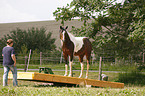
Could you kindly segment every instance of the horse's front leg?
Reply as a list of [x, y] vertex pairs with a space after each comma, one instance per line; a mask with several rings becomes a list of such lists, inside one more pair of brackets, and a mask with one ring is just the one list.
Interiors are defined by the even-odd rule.
[[68, 64], [65, 64], [65, 72], [64, 76], [67, 76], [68, 74]]
[[68, 76], [71, 77], [72, 77], [72, 67], [73, 59], [73, 55], [70, 55], [69, 62], [70, 71]]
[[64, 55], [65, 63], [65, 72], [64, 76], [67, 76], [68, 74], [68, 55]]

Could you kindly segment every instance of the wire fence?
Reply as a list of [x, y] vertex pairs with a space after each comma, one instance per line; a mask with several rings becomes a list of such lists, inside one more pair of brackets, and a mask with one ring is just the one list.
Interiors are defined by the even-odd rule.
[[[100, 52], [96, 53], [92, 52], [91, 57], [91, 63], [90, 61], [91, 67], [90, 65], [89, 71], [98, 71], [99, 68], [99, 73], [100, 78], [102, 77], [100, 75], [103, 73], [100, 73], [100, 72], [107, 71], [112, 71], [121, 73], [122, 72], [126, 72], [126, 70], [130, 70], [131, 68], [139, 68], [139, 70], [142, 70], [143, 67], [139, 67], [138, 65], [143, 64], [145, 64], [144, 60], [145, 58], [144, 53], [128, 55], [130, 56], [126, 58], [119, 58], [115, 57], [115, 54], [109, 53], [102, 53]], [[63, 70], [64, 72], [65, 67], [61, 65], [58, 65], [64, 63], [63, 53], [61, 52], [56, 52], [52, 54], [53, 53], [47, 53], [39, 52], [41, 53], [34, 54], [34, 53], [30, 55], [31, 54], [24, 55], [26, 54], [20, 54], [22, 55], [16, 54], [17, 64], [18, 69], [24, 70], [25, 72], [29, 69], [37, 69], [38, 72], [39, 68], [39, 67], [43, 67], [43, 65], [48, 66], [46, 67], [50, 68], [54, 70], [56, 69], [59, 70]], [[73, 70], [80, 70], [81, 68], [80, 66], [78, 57], [74, 57], [73, 64], [76, 64], [74, 65], [73, 66]], [[100, 70], [100, 56], [101, 58], [102, 65], [101, 71]], [[2, 57], [0, 57], [0, 63], [2, 66]], [[84, 56], [84, 64], [86, 63], [86, 59]], [[131, 78], [136, 76], [130, 76], [129, 74], [128, 78], [131, 77]], [[84, 65], [84, 70], [86, 70], [85, 66]], [[29, 63], [29, 68], [28, 65], [28, 61]], [[129, 68], [130, 66], [130, 69]], [[145, 67], [144, 68], [145, 70]], [[142, 78], [141, 79], [142, 81]]]
[[[113, 55], [114, 54], [108, 53], [107, 56], [105, 52], [105, 54], [99, 53], [96, 54], [92, 53], [91, 56], [91, 63], [92, 65], [98, 63], [99, 63], [99, 58], [102, 57], [102, 62], [108, 64], [106, 63], [115, 64], [134, 64], [143, 63], [144, 65], [145, 61], [144, 59], [145, 59], [144, 53], [138, 54], [133, 54], [127, 58], [118, 58]], [[30, 65], [41, 65], [53, 63], [53, 64], [57, 64], [64, 63], [64, 59], [62, 54], [63, 54], [62, 52], [54, 53], [50, 55], [50, 53], [45, 53], [39, 52], [41, 53], [37, 53], [37, 55], [32, 54], [30, 57]], [[27, 64], [28, 62], [29, 56], [27, 55], [26, 57], [24, 54], [20, 54], [22, 55], [16, 56], [17, 60], [17, 64]], [[79, 63], [79, 61], [78, 57], [75, 56], [73, 62], [74, 63]], [[0, 57], [0, 64], [2, 64], [2, 59], [4, 58]], [[86, 59], [84, 56], [84, 61], [86, 64]]]

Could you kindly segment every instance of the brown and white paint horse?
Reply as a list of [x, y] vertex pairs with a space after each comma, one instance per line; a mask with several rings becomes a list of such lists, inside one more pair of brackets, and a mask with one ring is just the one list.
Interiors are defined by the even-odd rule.
[[[86, 54], [87, 64], [86, 78], [88, 78], [88, 74], [89, 68], [90, 59], [92, 48], [92, 47], [91, 43], [87, 37], [75, 37], [70, 33], [66, 31], [68, 30], [65, 30], [69, 27], [68, 26], [65, 28], [61, 26], [60, 27], [60, 37], [62, 44], [62, 48], [63, 54], [65, 61], [65, 75], [63, 76], [67, 76], [67, 75], [70, 77], [72, 77], [72, 69], [73, 57], [75, 56], [79, 56], [79, 60], [81, 64], [81, 72], [79, 78], [81, 78], [83, 74], [84, 66], [83, 62], [83, 58]], [[69, 57], [69, 62], [70, 70], [69, 76], [68, 74], [68, 55]]]

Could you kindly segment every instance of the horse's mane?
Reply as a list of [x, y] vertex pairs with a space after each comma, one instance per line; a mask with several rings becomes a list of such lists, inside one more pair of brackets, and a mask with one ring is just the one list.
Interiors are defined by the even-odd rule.
[[72, 34], [68, 32], [67, 32], [70, 38], [71, 39], [75, 40], [75, 36]]
[[70, 38], [71, 39], [82, 38], [89, 38], [87, 37], [76, 37], [71, 33], [67, 32]]

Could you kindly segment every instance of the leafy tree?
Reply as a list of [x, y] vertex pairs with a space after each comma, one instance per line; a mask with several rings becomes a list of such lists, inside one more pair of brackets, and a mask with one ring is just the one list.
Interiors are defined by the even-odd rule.
[[22, 47], [22, 46], [26, 45], [25, 46], [28, 50], [32, 49], [33, 50], [37, 49], [38, 52], [44, 52], [48, 50], [55, 50], [56, 47], [54, 43], [55, 41], [55, 39], [53, 38], [51, 38], [52, 33], [50, 31], [47, 35], [46, 33], [46, 29], [42, 27], [39, 29], [40, 28], [35, 28], [33, 27], [27, 30], [23, 30], [19, 28], [17, 28], [17, 29], [10, 32], [10, 35], [8, 34], [4, 36], [5, 37], [0, 40], [1, 45], [0, 49], [2, 50], [3, 47], [6, 46], [5, 42], [10, 38], [14, 40], [14, 47], [17, 53], [23, 52]]
[[25, 64], [25, 59], [24, 59], [26, 55], [28, 58], [28, 50], [25, 44], [22, 46], [21, 45], [21, 50], [18, 54], [17, 57], [18, 55], [17, 59], [17, 63], [21, 64]]
[[18, 55], [21, 56], [23, 55], [28, 56], [28, 50], [25, 44], [22, 46], [21, 45], [21, 50]]
[[[82, 22], [83, 20], [84, 24], [81, 28], [78, 28], [72, 27], [72, 31], [78, 35], [83, 37], [83, 35], [88, 36], [94, 40], [93, 45], [95, 50], [102, 50], [102, 52], [112, 51], [116, 58], [117, 57], [127, 57], [131, 54], [136, 54], [142, 52], [142, 51], [144, 47], [144, 27], [141, 25], [144, 24], [145, 14], [145, 8], [144, 1], [142, 0], [125, 0], [124, 3], [116, 3], [116, 0], [73, 0], [72, 2], [65, 7], [60, 8], [60, 7], [53, 13], [56, 18], [56, 20], [61, 20], [62, 22], [60, 23], [64, 24], [64, 21], [69, 20], [71, 20], [77, 17], [79, 17]], [[93, 20], [92, 21], [91, 23], [86, 22], [89, 20]], [[136, 24], [137, 25], [139, 26], [137, 28]], [[136, 40], [136, 42], [132, 41]]]
[[[136, 3], [137, 8], [136, 6], [134, 10], [134, 15], [135, 19], [132, 23], [130, 27], [130, 29], [133, 29], [133, 32], [130, 33], [128, 39], [133, 40], [133, 42], [138, 42], [136, 43], [141, 42], [139, 43], [141, 47], [142, 45], [142, 49], [145, 45], [145, 19], [144, 21], [145, 17], [145, 3], [144, 5], [143, 0], [140, 0], [136, 2]], [[134, 6], [135, 4], [131, 4]]]
[[40, 59], [40, 54], [36, 48], [34, 51], [33, 49], [33, 55], [32, 53], [30, 64], [39, 64], [40, 63], [39, 59], [40, 61], [39, 57]]

